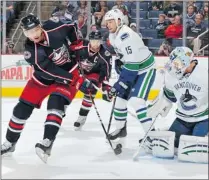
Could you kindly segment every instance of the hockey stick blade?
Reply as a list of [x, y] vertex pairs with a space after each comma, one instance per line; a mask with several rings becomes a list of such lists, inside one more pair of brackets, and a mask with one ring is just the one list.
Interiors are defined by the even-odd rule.
[[141, 142], [141, 143], [138, 149], [134, 154], [133, 157], [133, 161], [137, 161], [138, 159], [138, 157], [140, 154], [141, 149], [144, 144], [144, 143], [146, 140], [150, 131], [151, 131], [155, 123], [157, 118], [159, 115], [156, 117], [155, 118], [152, 122], [151, 126], [150, 127], [146, 133], [142, 141]]

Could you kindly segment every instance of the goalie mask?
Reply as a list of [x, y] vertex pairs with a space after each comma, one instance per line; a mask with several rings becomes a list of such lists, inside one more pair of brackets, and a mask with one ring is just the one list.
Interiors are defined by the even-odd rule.
[[185, 70], [189, 67], [191, 62], [193, 59], [194, 54], [193, 54], [192, 50], [187, 47], [176, 47], [170, 54], [169, 58], [169, 62], [165, 65], [165, 67], [170, 74], [174, 77], [180, 80], [184, 77], [185, 73]]

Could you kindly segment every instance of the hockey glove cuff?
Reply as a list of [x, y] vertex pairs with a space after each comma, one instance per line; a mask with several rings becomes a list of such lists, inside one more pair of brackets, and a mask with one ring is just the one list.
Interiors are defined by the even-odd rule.
[[88, 79], [84, 78], [85, 77], [81, 77], [77, 80], [76, 85], [76, 89], [78, 89], [85, 94], [88, 94], [94, 90], [95, 90], [93, 83], [93, 82]]
[[113, 98], [116, 94], [116, 90], [111, 86], [107, 84], [103, 83], [102, 86], [102, 91], [105, 93], [102, 95], [102, 99], [106, 101], [111, 102]]

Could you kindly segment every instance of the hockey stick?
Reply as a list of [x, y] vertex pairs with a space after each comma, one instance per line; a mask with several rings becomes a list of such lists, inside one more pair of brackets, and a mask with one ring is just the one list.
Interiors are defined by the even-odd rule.
[[[108, 135], [110, 130], [113, 114], [114, 112], [114, 109], [116, 101], [117, 96], [115, 96], [113, 102], [110, 115], [108, 126], [107, 133]], [[103, 94], [107, 94], [103, 92], [102, 89], [93, 84], [94, 88], [101, 92]]]
[[98, 111], [97, 107], [93, 98], [91, 92], [89, 92], [90, 97], [92, 102], [97, 115], [99, 119], [101, 125], [105, 134], [110, 145], [116, 156], [117, 155], [121, 153], [121, 148], [117, 148], [117, 147], [114, 149], [112, 144], [108, 136], [108, 134], [105, 128], [100, 115]]
[[138, 149], [133, 156], [133, 161], [136, 161], [137, 160], [140, 153], [140, 151], [142, 147], [144, 144], [144, 143], [146, 140], [150, 131], [151, 131], [154, 125], [156, 120], [159, 115], [159, 113], [152, 122], [151, 126], [150, 127], [146, 133], [143, 139], [142, 140], [140, 145]]
[[[115, 154], [116, 155], [120, 154], [122, 152], [121, 148], [117, 148], [117, 147], [114, 149], [112, 144], [109, 138], [106, 130], [102, 121], [101, 117], [99, 113], [93, 97], [92, 96], [91, 92], [89, 90], [89, 94], [95, 110], [98, 117], [101, 125], [106, 136], [106, 138], [107, 138], [110, 145], [112, 149]], [[79, 64], [82, 76], [85, 77], [84, 71], [82, 67], [80, 61], [80, 57], [78, 60], [78, 64]], [[96, 90], [98, 87], [92, 83], [93, 85], [93, 86], [97, 87]]]
[[114, 109], [116, 101], [117, 96], [115, 96], [113, 102], [110, 116], [108, 125], [107, 134], [109, 134], [110, 129], [113, 115], [114, 111]]

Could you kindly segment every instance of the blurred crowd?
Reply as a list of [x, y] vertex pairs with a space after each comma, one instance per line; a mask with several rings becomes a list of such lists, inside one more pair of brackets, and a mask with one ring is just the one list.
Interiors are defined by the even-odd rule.
[[6, 16], [7, 17], [3, 16], [3, 2], [1, 1], [1, 19], [0, 33], [1, 33], [0, 37], [1, 41], [1, 45], [3, 45], [7, 47], [6, 52], [8, 54], [14, 54], [16, 53], [13, 48], [14, 48], [14, 43], [10, 41], [7, 41], [6, 44], [3, 44], [2, 40], [3, 34], [3, 24], [2, 26], [4, 19], [6, 22], [6, 34], [8, 37], [8, 34], [12, 26], [15, 22], [15, 19], [17, 19], [24, 7], [24, 3], [21, 1], [6, 1]]
[[[55, 8], [51, 14], [52, 17], [58, 17], [64, 21], [68, 22], [72, 22], [76, 21], [82, 38], [87, 38], [87, 23], [90, 22], [91, 30], [95, 30], [96, 29], [101, 31], [104, 37], [104, 41], [108, 41], [108, 31], [104, 19], [104, 15], [108, 10], [118, 8], [123, 12], [125, 24], [131, 27], [136, 32], [138, 28], [140, 34], [143, 38], [145, 44], [152, 50], [155, 55], [167, 56], [171, 52], [173, 48], [182, 44], [183, 28], [186, 28], [186, 35], [187, 37], [186, 42], [188, 47], [192, 48], [195, 53], [202, 47], [208, 44], [208, 34], [200, 38], [196, 38], [208, 28], [208, 1], [187, 1], [186, 4], [186, 27], [183, 27], [182, 15], [183, 11], [183, 2], [170, 0], [171, 1], [140, 1], [140, 10], [139, 15], [140, 19], [139, 23], [139, 27], [137, 27], [136, 19], [137, 15], [136, 8], [136, 2], [132, 0], [128, 1], [121, 0], [111, 1], [91, 1], [91, 13], [88, 12], [87, 1], [80, 0], [82, 1], [60, 1], [54, 2]], [[14, 3], [8, 1], [7, 18], [12, 19], [15, 14]]]

